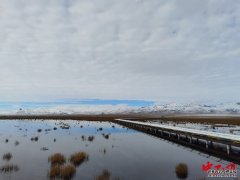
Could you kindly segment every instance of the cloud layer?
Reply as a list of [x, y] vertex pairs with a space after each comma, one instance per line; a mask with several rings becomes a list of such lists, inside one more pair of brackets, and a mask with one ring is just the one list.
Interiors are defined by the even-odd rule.
[[197, 1], [185, 0], [173, 0], [169, 1], [159, 0], [137, 0], [133, 1], [125, 0], [118, 1], [114, 0], [29, 0], [0, 0], [0, 101], [20, 101], [31, 100], [42, 101], [60, 99], [136, 99], [151, 100], [163, 102], [177, 101], [240, 101], [240, 95], [240, 59], [240, 2], [233, 0], [201, 0]]

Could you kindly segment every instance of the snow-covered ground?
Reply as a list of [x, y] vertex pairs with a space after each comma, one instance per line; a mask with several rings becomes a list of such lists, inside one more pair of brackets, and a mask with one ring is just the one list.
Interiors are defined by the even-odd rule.
[[240, 135], [240, 126], [235, 125], [231, 125], [229, 126], [225, 124], [217, 124], [211, 125], [207, 124], [193, 123], [185, 122], [187, 123], [178, 123], [170, 121], [166, 122], [162, 121], [154, 121], [148, 120], [147, 123], [159, 125], [165, 125], [175, 127], [180, 127], [190, 129], [201, 130], [211, 132], [225, 133], [227, 134]]
[[192, 128], [184, 127], [176, 125], [175, 126], [170, 124], [152, 123], [146, 122], [132, 121], [128, 120], [118, 119], [119, 121], [123, 121], [132, 123], [136, 124], [145, 125], [162, 128], [166, 128], [167, 129], [179, 131], [193, 133], [193, 134], [204, 135], [215, 137], [223, 139], [232, 140], [238, 142], [240, 142], [240, 136], [235, 134], [227, 133], [227, 131], [225, 131], [225, 133], [217, 131], [215, 131], [213, 132], [208, 129], [201, 130], [201, 129], [196, 128]]
[[9, 115], [13, 115], [11, 114], [18, 115], [22, 115], [41, 114], [41, 115], [48, 114], [52, 114], [65, 115], [70, 114], [68, 115], [75, 114], [100, 114], [104, 113], [106, 114], [125, 113], [129, 113], [134, 111], [138, 108], [122, 104], [118, 105], [60, 105], [48, 107], [31, 108], [7, 109], [1, 110], [0, 108], [0, 114], [5, 115], [3, 114]]
[[17, 105], [12, 108], [6, 109], [0, 108], [0, 114], [25, 114], [23, 115], [30, 114], [99, 114], [103, 113], [108, 114], [119, 114], [117, 113], [125, 114], [134, 113], [157, 114], [196, 114], [219, 115], [223, 115], [240, 116], [240, 103], [238, 102], [236, 103], [223, 103], [214, 105], [198, 104], [178, 104], [174, 103], [170, 104], [161, 104], [150, 106], [141, 107], [135, 106], [130, 106], [126, 104], [110, 105], [90, 105], [76, 104], [72, 105], [66, 104], [60, 105], [62, 104], [52, 106], [44, 107], [37, 107], [35, 106], [31, 108], [22, 108]]
[[179, 104], [175, 103], [158, 105], [153, 106], [149, 107], [141, 107], [142, 111], [151, 112], [173, 113], [192, 113], [196, 114], [200, 113], [200, 114], [204, 113], [209, 114], [240, 114], [240, 102], [236, 102], [238, 103], [229, 103], [211, 104]]

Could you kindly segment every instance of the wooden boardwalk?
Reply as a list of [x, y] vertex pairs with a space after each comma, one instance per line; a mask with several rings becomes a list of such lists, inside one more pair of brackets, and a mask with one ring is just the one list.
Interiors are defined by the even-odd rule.
[[116, 119], [115, 122], [122, 125], [156, 136], [176, 142], [176, 143], [188, 146], [197, 150], [205, 152], [211, 155], [217, 156], [227, 160], [235, 162], [239, 164], [240, 162], [240, 136], [231, 134], [214, 132], [207, 131], [187, 128], [180, 127], [160, 124], [154, 124], [143, 122], [126, 120], [122, 119]]

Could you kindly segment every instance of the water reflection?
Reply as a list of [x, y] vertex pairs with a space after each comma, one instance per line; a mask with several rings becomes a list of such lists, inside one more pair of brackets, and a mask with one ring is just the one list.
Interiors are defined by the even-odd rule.
[[[11, 162], [15, 168], [17, 164], [22, 168], [17, 171], [12, 170], [12, 173], [0, 173], [0, 179], [9, 179], [9, 175], [12, 180], [24, 180], [31, 179], [40, 180], [49, 179], [54, 172], [58, 173], [57, 177], [64, 176], [59, 172], [74, 172], [71, 179], [82, 179], [86, 180], [103, 178], [118, 179], [177, 179], [176, 172], [176, 166], [180, 163], [186, 164], [188, 168], [188, 179], [195, 179], [206, 176], [201, 167], [211, 158], [203, 154], [198, 154], [198, 152], [142, 133], [112, 123], [104, 122], [73, 121], [37, 120], [32, 121], [28, 120], [4, 120], [0, 122], [0, 155], [2, 156], [8, 152], [12, 154]], [[76, 167], [75, 171], [67, 165], [73, 164], [70, 159], [79, 152], [85, 152], [88, 156], [88, 160]], [[54, 153], [61, 153], [65, 158], [65, 162], [60, 165], [54, 166], [47, 161]], [[223, 161], [219, 162], [214, 158], [210, 161], [217, 163], [227, 164], [229, 162]], [[0, 163], [1, 167], [5, 166], [6, 161], [2, 160]], [[5, 143], [7, 138], [9, 143]], [[75, 156], [75, 160], [80, 157]], [[16, 141], [19, 143], [16, 147]]]
[[12, 157], [13, 157], [11, 153], [9, 152], [8, 152], [4, 154], [3, 153], [2, 160], [7, 162], [7, 164], [0, 166], [0, 172], [2, 173], [6, 173], [4, 174], [9, 173], [10, 173], [18, 171], [19, 169], [18, 165], [12, 164], [9, 163], [10, 160], [11, 162]]

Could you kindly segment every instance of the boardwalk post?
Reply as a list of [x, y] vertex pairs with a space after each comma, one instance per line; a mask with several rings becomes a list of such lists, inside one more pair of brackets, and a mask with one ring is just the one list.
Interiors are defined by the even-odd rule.
[[208, 150], [208, 141], [206, 139], [206, 147]]
[[210, 141], [210, 146], [212, 149], [213, 145], [213, 141]]
[[229, 156], [230, 153], [230, 149], [228, 144], [227, 146], [227, 153]]
[[231, 151], [231, 145], [227, 145], [227, 154], [230, 155]]

